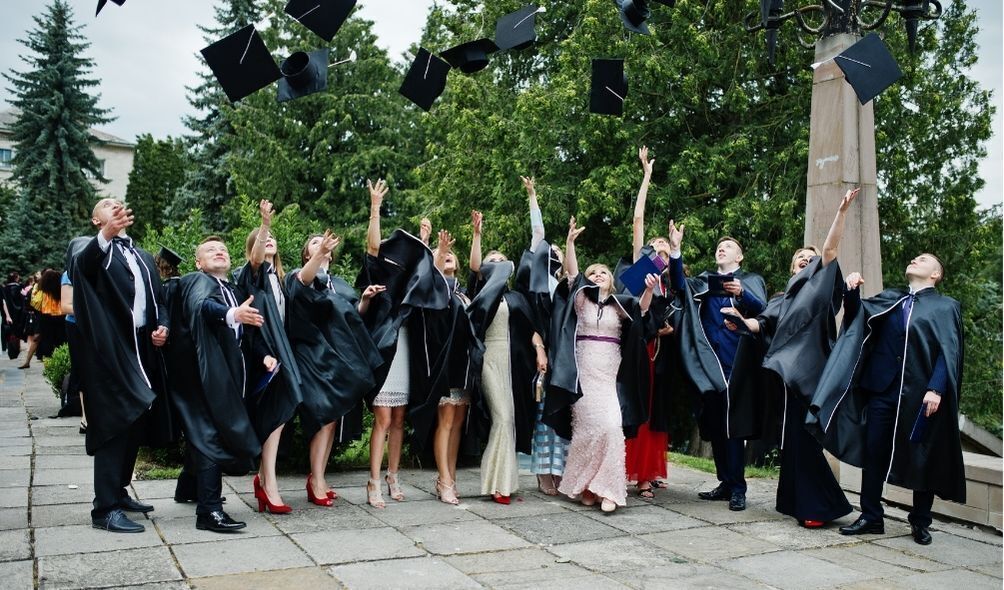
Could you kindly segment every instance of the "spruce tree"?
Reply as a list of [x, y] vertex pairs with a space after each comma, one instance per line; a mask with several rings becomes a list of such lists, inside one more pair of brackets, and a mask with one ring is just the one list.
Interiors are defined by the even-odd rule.
[[5, 220], [2, 242], [3, 263], [25, 269], [47, 265], [61, 268], [65, 243], [85, 229], [98, 193], [87, 176], [103, 181], [100, 162], [92, 152], [89, 128], [112, 120], [109, 110], [98, 107], [99, 95], [90, 94], [88, 90], [98, 85], [98, 81], [87, 77], [95, 63], [82, 54], [90, 46], [73, 21], [73, 13], [65, 0], [53, 0], [42, 15], [33, 17], [37, 26], [20, 42], [31, 52], [21, 57], [30, 68], [22, 72], [14, 70], [4, 76], [11, 84], [14, 97], [10, 104], [21, 112], [10, 130], [15, 147], [13, 179], [19, 195]]
[[186, 163], [185, 150], [182, 140], [169, 137], [163, 140], [154, 139], [150, 134], [142, 134], [137, 139], [133, 167], [129, 175], [126, 200], [136, 216], [136, 223], [130, 229], [130, 235], [140, 241], [150, 228], [161, 228], [169, 223], [164, 211], [164, 205], [174, 200], [185, 180]]
[[[201, 208], [207, 229], [220, 232], [228, 229], [237, 221], [233, 214], [228, 218], [225, 212], [226, 206], [235, 195], [234, 187], [229, 181], [226, 138], [233, 134], [233, 129], [223, 113], [232, 106], [208, 66], [204, 66], [198, 86], [188, 88], [190, 104], [198, 114], [184, 117], [184, 124], [193, 133], [186, 138], [190, 161], [184, 186], [168, 210], [168, 216], [177, 221], [185, 220], [192, 208]], [[221, 0], [215, 11], [215, 26], [199, 26], [208, 45], [259, 19], [261, 15], [258, 2], [254, 0]]]

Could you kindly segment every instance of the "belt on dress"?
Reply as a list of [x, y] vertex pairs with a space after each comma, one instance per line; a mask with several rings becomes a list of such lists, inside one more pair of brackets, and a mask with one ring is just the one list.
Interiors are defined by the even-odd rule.
[[616, 344], [620, 344], [620, 339], [617, 337], [606, 336], [596, 335], [576, 335], [576, 341], [581, 341], [585, 340], [594, 341], [607, 342]]

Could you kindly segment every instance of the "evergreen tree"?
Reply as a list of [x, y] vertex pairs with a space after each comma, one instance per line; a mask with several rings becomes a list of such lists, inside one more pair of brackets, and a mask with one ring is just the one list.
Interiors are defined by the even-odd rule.
[[10, 102], [20, 113], [12, 127], [12, 138], [15, 145], [13, 180], [17, 187], [18, 197], [5, 224], [2, 241], [3, 262], [24, 269], [45, 265], [61, 267], [64, 247], [68, 240], [84, 230], [98, 195], [88, 176], [103, 182], [100, 163], [91, 149], [92, 138], [88, 128], [111, 121], [110, 111], [97, 106], [99, 96], [87, 92], [99, 82], [87, 77], [94, 62], [82, 54], [90, 46], [73, 22], [73, 12], [64, 0], [53, 0], [42, 15], [33, 17], [36, 25], [21, 42], [31, 53], [22, 57], [30, 68], [24, 72], [14, 71], [3, 76], [11, 83], [14, 99]]
[[[208, 230], [219, 232], [229, 229], [238, 221], [233, 212], [228, 218], [224, 210], [236, 193], [229, 179], [229, 171], [225, 164], [228, 158], [227, 138], [233, 134], [233, 129], [225, 115], [226, 111], [233, 108], [212, 72], [206, 65], [199, 75], [201, 81], [197, 86], [188, 88], [190, 104], [198, 114], [184, 117], [185, 126], [193, 133], [187, 139], [190, 160], [184, 187], [168, 210], [169, 217], [177, 221], [186, 219], [191, 209], [200, 207]], [[215, 9], [215, 26], [199, 26], [207, 45], [220, 39], [249, 24], [257, 22], [262, 15], [257, 0], [220, 0]]]
[[179, 139], [169, 137], [164, 140], [156, 140], [149, 134], [138, 136], [134, 157], [133, 168], [129, 175], [126, 200], [133, 211], [137, 221], [129, 230], [132, 237], [140, 240], [148, 229], [163, 227], [169, 223], [164, 211], [165, 205], [174, 201], [184, 182], [187, 161], [183, 142]]

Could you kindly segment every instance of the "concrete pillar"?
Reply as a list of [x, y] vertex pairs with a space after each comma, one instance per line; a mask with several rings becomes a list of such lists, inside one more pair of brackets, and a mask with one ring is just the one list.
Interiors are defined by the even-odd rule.
[[877, 177], [874, 132], [873, 102], [861, 106], [853, 90], [832, 58], [858, 41], [860, 37], [850, 34], [838, 34], [821, 39], [816, 43], [815, 62], [823, 62], [814, 72], [811, 105], [809, 151], [804, 239], [806, 244], [822, 246], [841, 199], [849, 188], [859, 186], [863, 189], [848, 214], [838, 259], [844, 275], [857, 270], [865, 278], [862, 295], [869, 296], [882, 291], [882, 274], [876, 182]]

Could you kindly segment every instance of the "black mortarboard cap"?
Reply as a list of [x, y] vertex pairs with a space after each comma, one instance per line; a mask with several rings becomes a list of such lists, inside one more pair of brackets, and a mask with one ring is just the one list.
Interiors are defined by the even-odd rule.
[[485, 38], [464, 43], [449, 49], [441, 53], [441, 57], [453, 67], [469, 74], [477, 72], [488, 66], [488, 55], [498, 50], [497, 45], [490, 39]]
[[281, 73], [264, 42], [253, 25], [248, 25], [201, 50], [203, 56], [228, 97], [233, 103], [272, 83], [281, 77]]
[[180, 265], [183, 259], [176, 252], [162, 245], [157, 256], [161, 259], [172, 266], [177, 267]]
[[853, 88], [861, 104], [864, 105], [899, 79], [903, 74], [892, 55], [876, 33], [871, 33], [834, 58], [838, 67], [843, 71], [847, 81]]
[[627, 95], [628, 87], [627, 79], [624, 70], [624, 59], [593, 59], [590, 95], [590, 111], [598, 114], [623, 115], [624, 101]]
[[619, 14], [625, 28], [639, 34], [649, 34], [649, 30], [646, 22], [650, 15], [650, 11], [647, 4], [647, 0], [613, 0], [618, 8]]
[[[108, 1], [109, 0], [98, 0], [95, 16], [99, 14]], [[125, 0], [111, 0], [116, 4], [120, 6], [124, 4]]]
[[278, 85], [277, 98], [278, 102], [284, 102], [325, 90], [327, 86], [327, 78], [329, 49], [324, 48], [308, 53], [300, 51], [292, 54], [281, 63], [280, 70], [282, 76]]
[[520, 50], [532, 45], [537, 39], [535, 27], [536, 14], [543, 11], [539, 6], [531, 4], [498, 19], [495, 31], [495, 43], [499, 50], [515, 49]]
[[356, 4], [356, 0], [288, 0], [284, 12], [326, 41], [331, 42], [337, 32], [346, 20]]
[[421, 47], [400, 88], [399, 92], [424, 110], [429, 111], [434, 102], [445, 90], [447, 78], [450, 68], [448, 63], [437, 57]]

